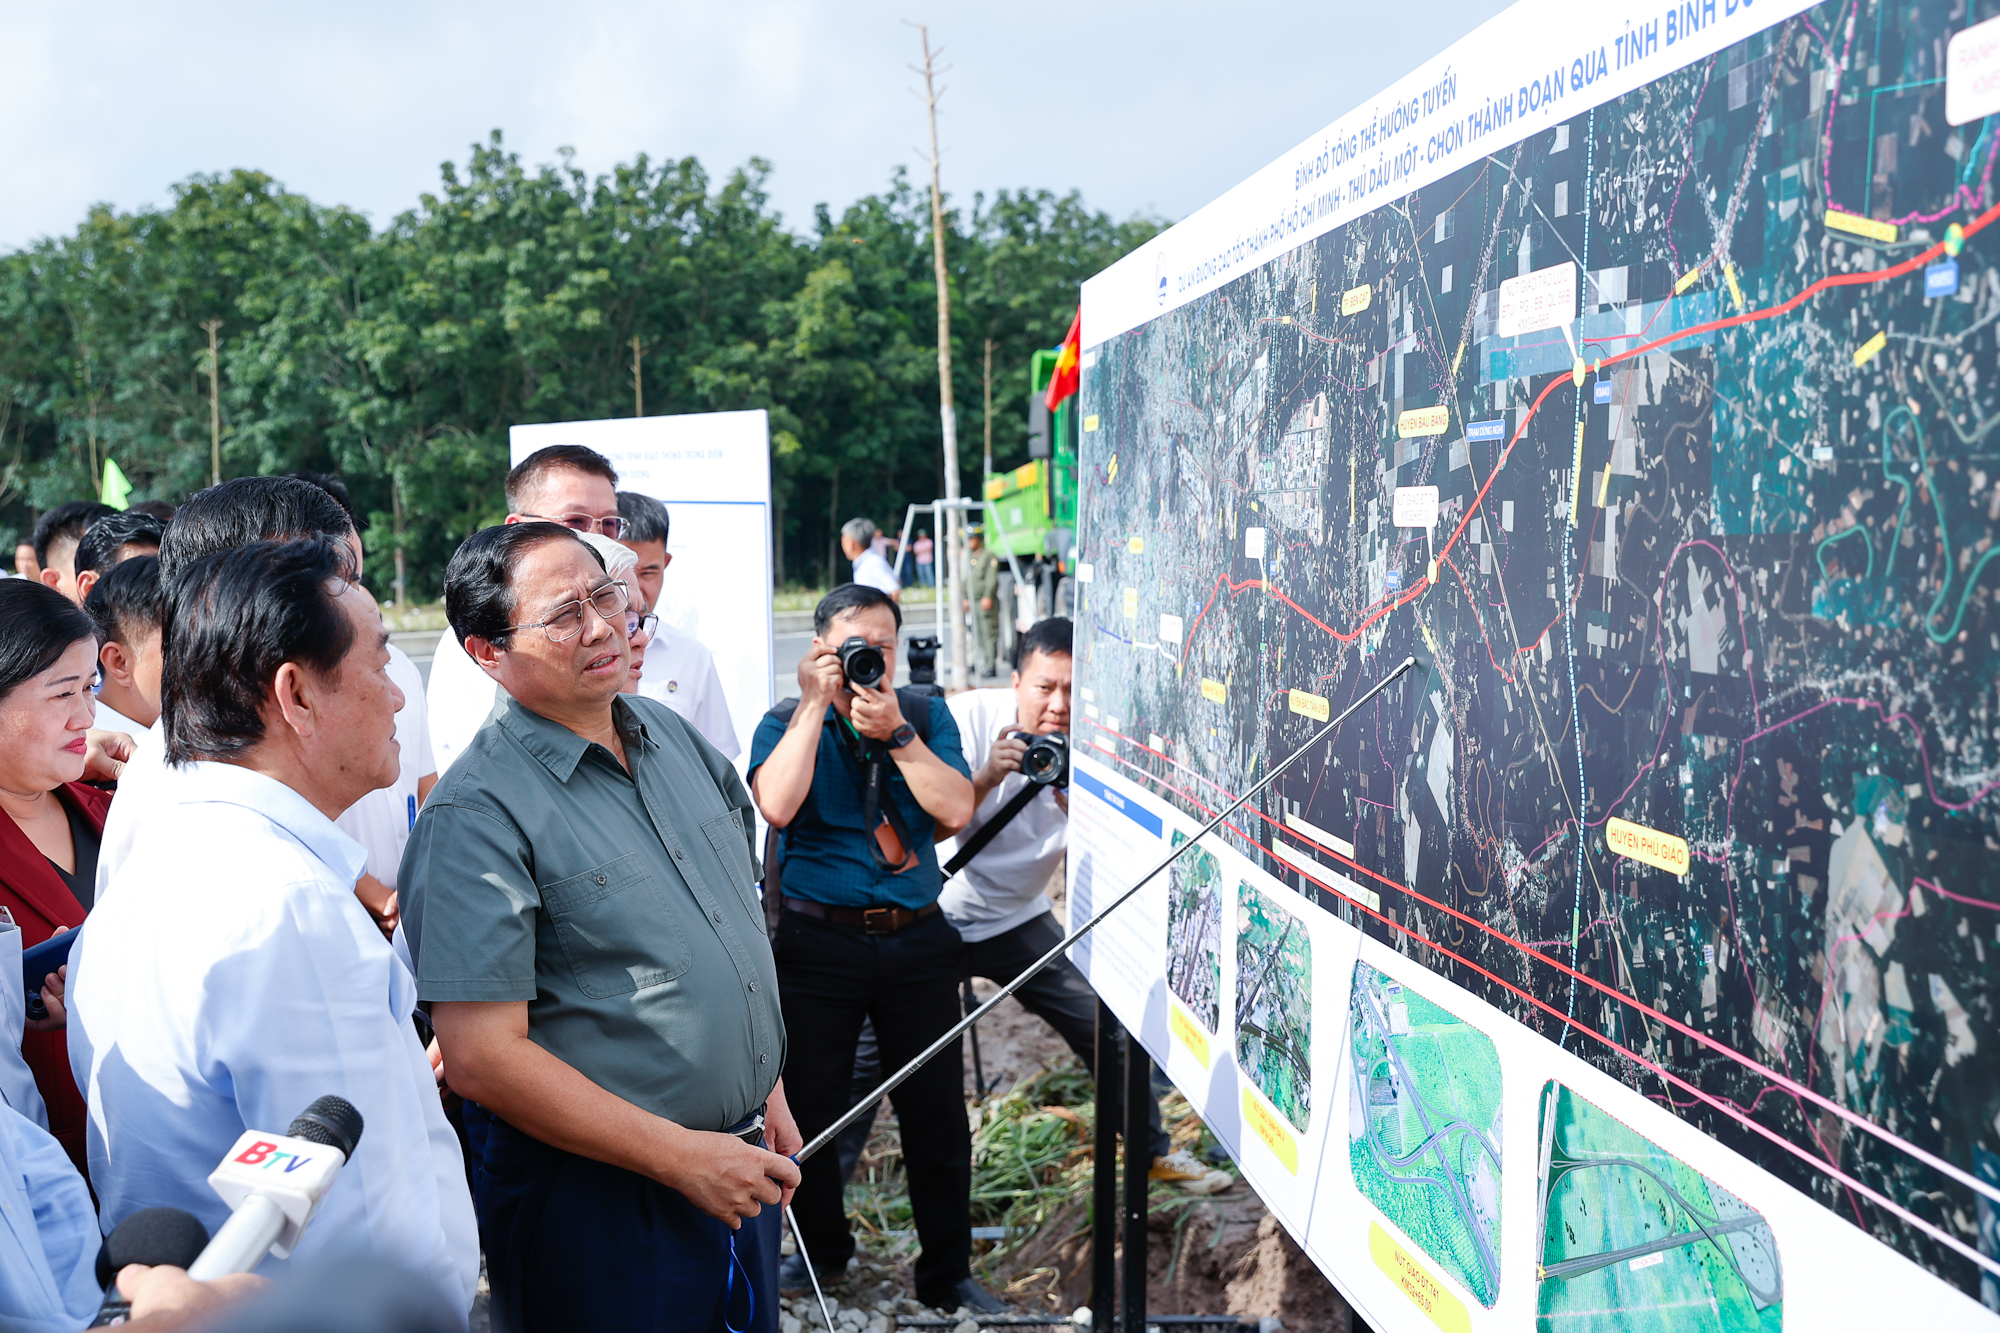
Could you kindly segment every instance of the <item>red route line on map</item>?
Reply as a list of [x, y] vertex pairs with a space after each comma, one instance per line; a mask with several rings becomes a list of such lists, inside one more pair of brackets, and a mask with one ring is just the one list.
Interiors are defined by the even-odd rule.
[[[1274, 820], [1260, 810], [1254, 813], [1266, 824], [1320, 850], [1338, 862], [1433, 909], [1453, 917], [1580, 982], [1611, 999], [1634, 1008], [1646, 1016], [1761, 1075], [1795, 1097], [1805, 1099], [1980, 1194], [2000, 1202], [2000, 1191], [1957, 1167], [1747, 1055], [1621, 991], [1542, 952], [1476, 918], [1440, 902], [1355, 861]], [[1087, 741], [1085, 745], [1185, 799], [1208, 814], [1214, 811], [1197, 797], [1144, 770], [1103, 747]], [[1092, 727], [1171, 764], [1173, 759], [1092, 719]], [[1228, 828], [1255, 845], [1256, 839], [1231, 823]]]
[[[1273, 856], [1273, 859], [1336, 894], [1356, 908], [1416, 942], [1461, 964], [1572, 1027], [1595, 1038], [1635, 1063], [1652, 1071], [1664, 1081], [1682, 1089], [1825, 1174], [1980, 1266], [2000, 1275], [2000, 1264], [1910, 1212], [1877, 1191], [1843, 1171], [1836, 1165], [1812, 1155], [1804, 1148], [1757, 1122], [1736, 1106], [1703, 1090], [1681, 1077], [1515, 985], [1437, 942], [1352, 898], [1336, 886], [1327, 884], [1296, 865]], [[1084, 742], [1088, 747], [1138, 772], [1144, 772], [1110, 751], [1090, 742]], [[1241, 829], [1225, 822], [1224, 826], [1248, 839]], [[1426, 903], [1431, 901], [1411, 891], [1403, 890]], [[1160, 779], [1152, 779], [1173, 790], [1179, 791]], [[1640, 1002], [1627, 1000], [1639, 1008], [1646, 1008]], [[1299, 834], [1301, 841], [1313, 842]], [[1198, 806], [1201, 802], [1189, 796]], [[1871, 1234], [1864, 1225], [1864, 1234]], [[1383, 878], [1384, 883], [1394, 883]]]
[[[1598, 359], [1592, 369], [1597, 370], [1706, 333], [1774, 318], [1792, 311], [1816, 295], [1836, 287], [1869, 285], [1908, 275], [1946, 252], [1946, 241], [1939, 241], [1920, 253], [1893, 266], [1865, 273], [1829, 275], [1815, 281], [1783, 303], [1675, 330], [1638, 347]], [[1234, 595], [1255, 587], [1280, 600], [1337, 641], [1351, 644], [1381, 617], [1419, 597], [1432, 586], [1428, 575], [1421, 576], [1413, 587], [1395, 599], [1379, 605], [1351, 632], [1341, 632], [1321, 621], [1264, 578], [1232, 583], [1226, 573], [1217, 576], [1216, 587], [1184, 637], [1181, 665], [1185, 665], [1196, 631], [1225, 585]], [[1548, 383], [1525, 412], [1480, 489], [1443, 544], [1435, 550], [1435, 559], [1442, 564], [1483, 502], [1517, 444], [1548, 397], [1571, 376], [1558, 375]], [[1970, 238], [2000, 218], [2000, 203], [1962, 227], [1962, 237]], [[1580, 484], [1580, 478], [1572, 478], [1572, 486]]]

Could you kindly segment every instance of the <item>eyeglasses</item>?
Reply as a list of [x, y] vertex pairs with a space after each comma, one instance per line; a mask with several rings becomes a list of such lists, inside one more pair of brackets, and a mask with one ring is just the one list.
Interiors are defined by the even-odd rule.
[[614, 539], [620, 538], [625, 528], [625, 521], [617, 515], [599, 518], [585, 513], [571, 513], [557, 516], [530, 514], [522, 514], [526, 518], [554, 522], [576, 531], [585, 532], [595, 532]]
[[587, 604], [607, 624], [614, 623], [612, 618], [626, 611], [628, 606], [627, 584], [622, 581], [614, 581], [601, 586], [587, 599], [566, 602], [555, 608], [544, 621], [510, 626], [511, 630], [542, 629], [551, 642], [562, 643], [574, 638], [581, 632], [585, 624], [584, 608]]
[[628, 613], [626, 620], [628, 639], [636, 641], [642, 637], [649, 639], [656, 633], [660, 617], [656, 614], [641, 615]]

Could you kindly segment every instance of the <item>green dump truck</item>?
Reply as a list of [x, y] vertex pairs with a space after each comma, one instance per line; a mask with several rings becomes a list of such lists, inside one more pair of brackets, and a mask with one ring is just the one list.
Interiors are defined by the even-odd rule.
[[1051, 414], [1044, 401], [1057, 358], [1057, 349], [1036, 350], [1030, 361], [1029, 462], [1011, 470], [987, 473], [984, 481], [985, 523], [991, 547], [1006, 563], [1001, 576], [1001, 649], [1010, 657], [1015, 628], [1053, 614], [1072, 615], [1074, 555], [1077, 502], [1077, 396], [1070, 396]]

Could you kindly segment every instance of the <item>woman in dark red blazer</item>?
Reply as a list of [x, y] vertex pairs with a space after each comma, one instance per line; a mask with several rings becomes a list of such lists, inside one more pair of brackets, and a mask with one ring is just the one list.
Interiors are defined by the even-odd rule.
[[[20, 929], [23, 949], [82, 923], [93, 893], [98, 845], [110, 796], [78, 783], [84, 772], [94, 705], [91, 687], [97, 672], [97, 630], [90, 616], [50, 588], [24, 579], [0, 580], [0, 899]], [[59, 980], [44, 991], [51, 1017], [23, 1033], [22, 1049], [47, 1108], [50, 1130], [83, 1170], [86, 1109], [69, 1067]], [[0, 985], [22, 984], [0, 975]]]

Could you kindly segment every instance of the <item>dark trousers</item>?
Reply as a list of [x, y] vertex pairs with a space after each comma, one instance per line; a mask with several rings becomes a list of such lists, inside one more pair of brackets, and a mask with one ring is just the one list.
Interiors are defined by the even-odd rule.
[[[787, 1031], [786, 1098], [804, 1136], [810, 1140], [849, 1108], [858, 1037], [864, 1018], [872, 1020], [885, 1070], [898, 1070], [950, 1027], [957, 1017], [957, 985], [962, 973], [963, 943], [942, 914], [933, 914], [896, 933], [878, 934], [788, 911], [781, 914], [773, 946]], [[917, 1297], [929, 1304], [958, 1305], [953, 1288], [969, 1275], [971, 1150], [964, 1100], [961, 1050], [955, 1047], [934, 1058], [893, 1094], [921, 1252], [915, 1266]], [[804, 1162], [793, 1209], [811, 1261], [820, 1269], [845, 1264], [856, 1248], [843, 1207], [843, 1182], [836, 1154], [823, 1151]]]
[[474, 1198], [491, 1288], [492, 1326], [497, 1333], [560, 1333], [581, 1328], [597, 1333], [775, 1333], [779, 1326], [778, 1277], [782, 1212], [770, 1204], [735, 1231], [697, 1208], [681, 1194], [647, 1177], [543, 1144], [468, 1101], [462, 1114], [477, 1155]]
[[[1067, 958], [1059, 958], [1014, 993], [1023, 1006], [1053, 1027], [1095, 1076], [1095, 1038], [1098, 1000], [1088, 982]], [[1052, 912], [1045, 912], [997, 936], [964, 945], [968, 975], [1006, 985], [1057, 944], [1064, 935]], [[1152, 1157], [1164, 1156], [1171, 1150], [1170, 1136], [1164, 1131], [1156, 1099], [1148, 1105]], [[1107, 1090], [1114, 1119], [1122, 1127], [1123, 1079], [1115, 1079]]]

